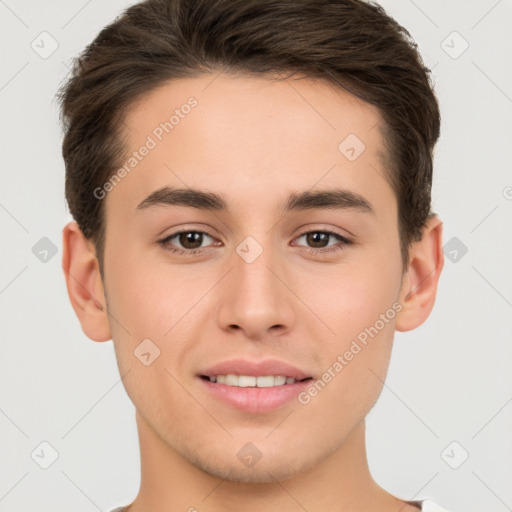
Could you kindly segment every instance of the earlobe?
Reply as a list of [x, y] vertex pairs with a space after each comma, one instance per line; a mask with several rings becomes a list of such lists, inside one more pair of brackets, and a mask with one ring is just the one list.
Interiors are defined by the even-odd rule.
[[403, 281], [400, 296], [400, 301], [402, 308], [396, 319], [395, 329], [399, 331], [406, 331], [414, 329], [421, 325], [429, 316], [434, 306], [439, 280], [444, 263], [444, 256], [442, 248], [442, 222], [437, 216], [433, 216], [428, 219], [421, 240], [412, 244], [410, 251], [409, 267]]
[[99, 270], [99, 265], [92, 242], [85, 237], [76, 222], [72, 221], [66, 225], [63, 231], [63, 250], [62, 265], [65, 276], [68, 294], [73, 308], [80, 322], [83, 331], [89, 338], [95, 341], [106, 341], [111, 339], [110, 329], [102, 279]]

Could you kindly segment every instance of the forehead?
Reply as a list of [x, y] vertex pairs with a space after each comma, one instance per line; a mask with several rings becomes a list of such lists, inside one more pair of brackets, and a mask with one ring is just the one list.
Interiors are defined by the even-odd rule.
[[123, 165], [126, 171], [121, 183], [110, 192], [107, 204], [122, 201], [124, 206], [133, 210], [142, 199], [159, 188], [169, 185], [223, 191], [235, 206], [262, 204], [278, 194], [315, 187], [325, 188], [334, 184], [349, 187], [355, 192], [378, 196], [385, 189], [384, 200], [391, 192], [383, 165], [384, 149], [381, 131], [381, 116], [377, 108], [322, 80], [314, 79], [274, 79], [241, 75], [236, 76], [219, 73], [173, 80], [162, 85], [129, 107], [121, 130], [128, 149]]

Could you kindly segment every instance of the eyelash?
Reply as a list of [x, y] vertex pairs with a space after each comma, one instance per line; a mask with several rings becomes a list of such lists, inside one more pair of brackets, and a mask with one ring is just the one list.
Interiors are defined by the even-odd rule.
[[[299, 246], [307, 250], [308, 253], [317, 254], [336, 252], [342, 250], [344, 246], [350, 245], [354, 242], [333, 231], [327, 230], [313, 230], [311, 231], [307, 231], [299, 235], [295, 238], [297, 239], [312, 233], [320, 233], [329, 235], [337, 239], [341, 245], [333, 249], [331, 245], [323, 248], [316, 248], [304, 246]], [[185, 249], [179, 249], [170, 245], [169, 241], [183, 233], [197, 233], [206, 235], [213, 239], [208, 233], [195, 230], [182, 230], [172, 233], [172, 234], [157, 242], [160, 246], [173, 253], [183, 255], [194, 255], [206, 252], [207, 248]]]

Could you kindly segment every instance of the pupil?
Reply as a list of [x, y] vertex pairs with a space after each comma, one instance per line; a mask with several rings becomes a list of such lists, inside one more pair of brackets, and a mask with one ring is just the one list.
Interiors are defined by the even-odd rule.
[[202, 234], [198, 232], [185, 232], [180, 234], [180, 242], [183, 247], [191, 249], [197, 248], [201, 246], [202, 242]]
[[313, 245], [313, 247], [324, 247], [326, 246], [328, 242], [329, 234], [325, 233], [317, 232], [312, 232], [314, 233], [309, 233], [307, 236], [307, 240], [309, 244]]

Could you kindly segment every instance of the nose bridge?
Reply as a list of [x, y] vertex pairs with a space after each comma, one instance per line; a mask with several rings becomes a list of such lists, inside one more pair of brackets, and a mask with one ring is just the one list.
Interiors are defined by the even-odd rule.
[[290, 295], [285, 286], [276, 275], [284, 271], [284, 266], [278, 261], [279, 253], [272, 245], [272, 237], [269, 233], [258, 236], [262, 243], [252, 236], [248, 236], [236, 247], [232, 257], [233, 269], [230, 273], [230, 277], [220, 311], [219, 321], [224, 329], [242, 329], [249, 338], [261, 338], [270, 329], [284, 331], [290, 328], [293, 321], [293, 311], [290, 302]]
[[248, 236], [236, 248], [236, 256], [233, 257], [235, 269], [234, 267], [235, 288], [240, 284], [240, 292], [246, 291], [253, 302], [258, 302], [264, 299], [263, 295], [269, 294], [268, 300], [273, 300], [276, 292], [276, 277], [269, 269], [277, 265], [275, 249], [271, 246], [270, 237], [266, 238], [264, 246], [257, 241], [254, 237]]

